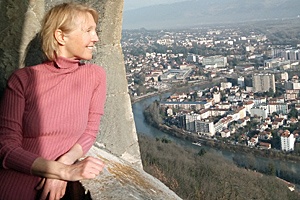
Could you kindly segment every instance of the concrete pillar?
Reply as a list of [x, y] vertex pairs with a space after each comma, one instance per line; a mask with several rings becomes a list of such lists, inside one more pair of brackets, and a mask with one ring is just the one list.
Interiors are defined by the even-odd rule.
[[95, 58], [95, 62], [101, 65], [106, 69], [107, 75], [108, 91], [105, 109], [105, 115], [102, 120], [101, 129], [98, 139], [98, 141], [104, 144], [106, 148], [116, 155], [132, 163], [141, 166], [141, 162], [138, 142], [132, 110], [130, 98], [128, 92], [123, 54], [122, 49], [120, 44], [122, 28], [123, 0], [104, 0], [100, 1], [96, 1], [95, 5], [100, 12], [100, 19], [99, 23], [100, 33], [99, 32], [100, 42], [97, 47], [98, 52]]

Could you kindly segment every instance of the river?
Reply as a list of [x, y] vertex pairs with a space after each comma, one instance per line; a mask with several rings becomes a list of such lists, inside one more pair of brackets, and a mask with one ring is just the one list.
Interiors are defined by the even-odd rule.
[[[147, 124], [144, 119], [143, 110], [150, 104], [155, 100], [159, 100], [160, 96], [158, 95], [156, 96], [150, 97], [137, 102], [132, 105], [133, 112], [135, 121], [136, 127], [138, 134], [142, 134], [156, 138], [164, 138], [168, 139], [182, 147], [197, 150], [204, 148], [209, 151], [212, 151], [217, 154], [221, 156], [227, 160], [233, 162], [232, 158], [236, 155], [243, 155], [237, 152], [232, 152], [224, 150], [218, 150], [204, 146], [198, 146], [194, 145], [189, 141], [184, 140], [170, 135], [159, 130]], [[261, 157], [255, 157], [255, 162], [260, 164], [266, 166], [270, 163], [274, 163], [277, 169], [280, 170], [280, 166], [284, 166], [289, 168], [295, 173], [300, 173], [300, 164], [298, 163], [269, 158]], [[167, 97], [171, 94], [170, 93], [166, 93], [161, 96], [162, 98]], [[299, 189], [299, 186], [296, 188]]]

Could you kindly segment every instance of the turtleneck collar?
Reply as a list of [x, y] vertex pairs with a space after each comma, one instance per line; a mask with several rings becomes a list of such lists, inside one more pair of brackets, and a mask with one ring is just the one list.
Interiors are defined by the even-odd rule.
[[71, 59], [63, 57], [58, 57], [52, 62], [50, 62], [52, 66], [50, 70], [53, 71], [60, 73], [69, 73], [74, 71], [79, 68], [81, 64], [80, 61], [80, 60]]
[[75, 68], [73, 67], [77, 68], [80, 64], [80, 60], [71, 59], [63, 57], [57, 57], [55, 61], [54, 61], [56, 65], [56, 67], [61, 68], [59, 69], [64, 69]]

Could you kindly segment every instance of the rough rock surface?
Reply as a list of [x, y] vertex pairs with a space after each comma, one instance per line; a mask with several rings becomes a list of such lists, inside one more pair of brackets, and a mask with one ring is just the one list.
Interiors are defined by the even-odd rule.
[[88, 189], [91, 193], [92, 199], [117, 199], [128, 200], [132, 199], [139, 200], [173, 200], [180, 199], [177, 195], [168, 188], [157, 179], [144, 172], [141, 168], [134, 166], [130, 163], [108, 153], [95, 145], [90, 151], [89, 154], [91, 156], [98, 157], [105, 162], [106, 166], [102, 173], [92, 181], [82, 181], [84, 187]]

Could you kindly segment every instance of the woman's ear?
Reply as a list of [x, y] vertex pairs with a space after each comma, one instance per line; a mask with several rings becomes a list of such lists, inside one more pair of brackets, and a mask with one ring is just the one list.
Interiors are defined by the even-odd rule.
[[64, 45], [65, 43], [65, 36], [62, 30], [58, 29], [56, 29], [54, 34], [55, 38], [60, 45]]

